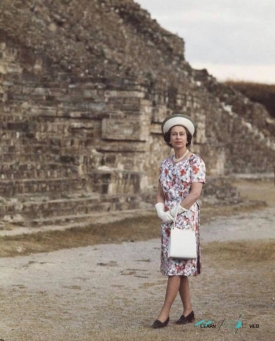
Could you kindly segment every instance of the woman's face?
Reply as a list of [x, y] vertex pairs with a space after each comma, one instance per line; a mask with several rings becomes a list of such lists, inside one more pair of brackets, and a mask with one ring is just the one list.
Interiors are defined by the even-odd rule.
[[185, 128], [182, 126], [175, 126], [171, 128], [170, 135], [170, 142], [173, 148], [176, 149], [184, 149], [186, 148], [187, 140], [187, 134]]

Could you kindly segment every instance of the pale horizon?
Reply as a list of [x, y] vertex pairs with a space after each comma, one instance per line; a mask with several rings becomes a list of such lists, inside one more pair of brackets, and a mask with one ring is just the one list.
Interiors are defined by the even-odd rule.
[[245, 66], [241, 65], [230, 65], [216, 64], [196, 62], [191, 63], [188, 61], [193, 69], [207, 69], [208, 73], [214, 77], [221, 82], [230, 81], [245, 82], [260, 83], [264, 84], [275, 85], [275, 65], [268, 66], [264, 65], [249, 65]]
[[275, 0], [267, 0], [260, 2], [256, 0], [198, 0], [194, 1], [188, 0], [133, 0], [150, 13], [151, 17], [156, 20], [166, 30], [184, 39], [185, 45], [184, 55], [187, 62], [195, 69], [206, 68], [208, 72], [220, 81], [229, 80], [244, 81], [271, 84], [275, 84], [275, 12]]

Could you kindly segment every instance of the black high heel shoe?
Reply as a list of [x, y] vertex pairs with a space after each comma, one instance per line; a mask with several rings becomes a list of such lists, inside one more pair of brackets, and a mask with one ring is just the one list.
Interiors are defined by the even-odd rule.
[[167, 319], [165, 320], [167, 321], [162, 322], [158, 320], [155, 320], [153, 324], [152, 323], [152, 328], [158, 329], [156, 328], [162, 328], [167, 326], [169, 322], [169, 315]]
[[190, 314], [185, 317], [184, 315], [181, 316], [179, 320], [176, 321], [176, 324], [180, 324], [178, 325], [184, 324], [191, 323], [195, 320], [195, 316], [193, 310]]

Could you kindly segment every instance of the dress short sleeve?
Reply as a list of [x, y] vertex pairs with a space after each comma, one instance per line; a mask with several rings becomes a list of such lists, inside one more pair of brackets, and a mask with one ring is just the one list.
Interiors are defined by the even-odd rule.
[[195, 156], [190, 160], [191, 172], [191, 183], [196, 182], [205, 183], [206, 179], [206, 169], [204, 161], [199, 157], [197, 155], [193, 155]]

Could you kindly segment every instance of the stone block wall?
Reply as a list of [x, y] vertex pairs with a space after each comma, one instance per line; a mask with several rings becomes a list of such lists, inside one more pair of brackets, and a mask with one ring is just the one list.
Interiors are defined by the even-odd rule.
[[[111, 87], [91, 77], [76, 78], [73, 74], [56, 71], [54, 67], [50, 67], [40, 59], [11, 42], [1, 42], [1, 89], [2, 99], [0, 107], [1, 127], [1, 141], [0, 190], [3, 197], [1, 215], [4, 220], [24, 224], [45, 224], [50, 223], [49, 217], [64, 219], [70, 216], [88, 216], [99, 211], [136, 209], [143, 207], [153, 207], [160, 160], [171, 152], [162, 139], [161, 130], [161, 122], [172, 111], [166, 106], [169, 99], [165, 92], [157, 91], [150, 94], [147, 88], [131, 80], [123, 85]], [[179, 103], [190, 107], [191, 97], [185, 96], [176, 98]], [[27, 54], [29, 59], [22, 62], [22, 56]], [[205, 134], [201, 131], [199, 135], [201, 140]]]

